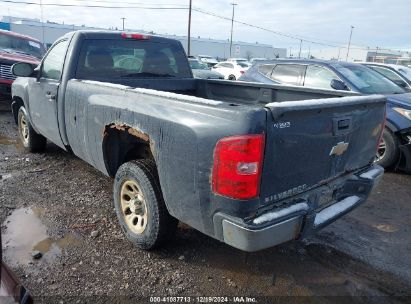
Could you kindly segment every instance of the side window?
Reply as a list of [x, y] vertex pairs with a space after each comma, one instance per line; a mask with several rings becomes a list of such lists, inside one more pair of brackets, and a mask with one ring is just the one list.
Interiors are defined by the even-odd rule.
[[272, 79], [281, 83], [295, 85], [300, 85], [302, 77], [303, 77], [305, 69], [305, 66], [301, 65], [287, 64], [279, 64], [275, 66], [271, 76], [271, 80]]
[[66, 52], [68, 43], [68, 40], [63, 40], [54, 46], [50, 51], [45, 58], [43, 62], [41, 76], [44, 78], [59, 80], [61, 76], [65, 57]]
[[304, 86], [309, 87], [324, 89], [332, 89], [331, 85], [331, 81], [334, 79], [339, 80], [338, 76], [333, 72], [326, 68], [314, 65], [309, 65], [306, 70], [305, 80], [304, 82]]
[[267, 65], [262, 65], [258, 67], [258, 69], [259, 73], [260, 73], [267, 77], [270, 77], [271, 71], [272, 73], [273, 67], [275, 65], [269, 65], [265, 64]]
[[231, 69], [235, 67], [234, 66], [232, 63], [228, 63], [227, 66], [227, 67]]

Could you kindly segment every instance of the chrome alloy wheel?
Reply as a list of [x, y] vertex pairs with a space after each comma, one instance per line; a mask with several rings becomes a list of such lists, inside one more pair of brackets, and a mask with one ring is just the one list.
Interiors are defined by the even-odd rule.
[[19, 125], [19, 131], [22, 142], [26, 145], [28, 144], [29, 140], [29, 128], [26, 119], [25, 115], [21, 115]]
[[381, 140], [378, 146], [377, 153], [376, 152], [376, 157], [375, 161], [379, 161], [383, 159], [385, 157], [386, 153], [386, 143], [382, 137]]
[[121, 209], [126, 223], [128, 227], [133, 233], [138, 234], [142, 234], [146, 228], [148, 220], [148, 212], [146, 203], [144, 197], [140, 188], [136, 182], [132, 180], [128, 180], [124, 182], [121, 188], [120, 195]]

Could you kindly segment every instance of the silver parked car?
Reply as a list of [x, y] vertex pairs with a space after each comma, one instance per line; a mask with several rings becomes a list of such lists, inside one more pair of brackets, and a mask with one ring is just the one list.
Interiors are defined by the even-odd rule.
[[223, 75], [217, 72], [212, 70], [205, 64], [197, 60], [198, 59], [189, 58], [189, 63], [193, 73], [193, 76], [197, 78], [208, 79], [224, 79]]

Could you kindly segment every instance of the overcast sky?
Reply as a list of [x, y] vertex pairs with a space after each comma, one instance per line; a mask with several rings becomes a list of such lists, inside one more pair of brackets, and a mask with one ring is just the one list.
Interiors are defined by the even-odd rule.
[[[352, 39], [353, 45], [385, 48], [411, 50], [411, 0], [286, 0], [268, 1], [234, 0], [237, 4], [234, 19], [276, 31], [301, 37], [308, 40], [335, 45], [344, 45], [348, 43], [351, 25], [355, 26]], [[122, 27], [121, 17], [125, 17], [125, 28], [152, 30], [157, 33], [164, 33], [182, 35], [187, 35], [188, 10], [153, 10], [137, 8], [100, 8], [43, 6], [44, 20], [99, 27]], [[192, 36], [200, 36], [206, 38], [229, 39], [231, 22], [194, 11], [192, 17]], [[277, 47], [298, 48], [300, 41], [239, 24], [235, 24], [233, 39], [249, 42], [267, 43]], [[108, 0], [85, 1], [79, 0], [43, 0], [42, 3], [85, 4], [107, 6], [138, 6], [187, 7], [190, 0], [126, 0], [122, 1]], [[14, 16], [40, 18], [40, 6], [34, 5], [5, 3], [0, 0], [0, 12], [5, 15], [9, 13]], [[223, 0], [193, 0], [193, 6], [231, 19], [232, 10], [231, 1]], [[303, 42], [303, 49], [312, 48], [328, 48], [320, 45]], [[16, 1], [41, 2], [38, 0], [11, 0]]]

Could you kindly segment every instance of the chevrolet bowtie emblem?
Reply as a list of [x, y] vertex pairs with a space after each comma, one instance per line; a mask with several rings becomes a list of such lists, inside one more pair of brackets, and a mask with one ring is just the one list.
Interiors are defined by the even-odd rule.
[[342, 142], [338, 142], [336, 146], [332, 147], [332, 148], [329, 155], [335, 155], [339, 156], [343, 154], [348, 148], [349, 143]]

